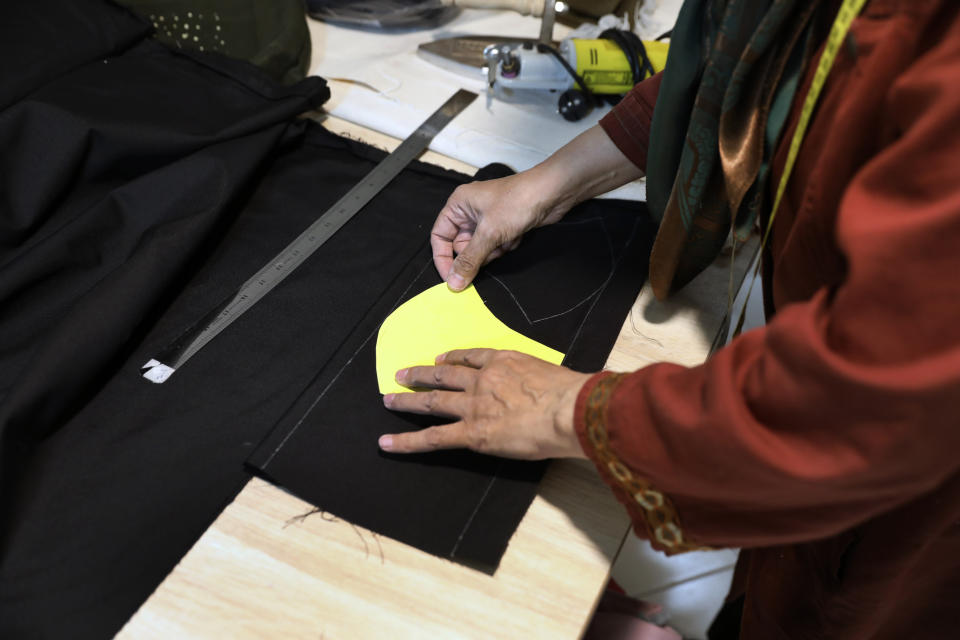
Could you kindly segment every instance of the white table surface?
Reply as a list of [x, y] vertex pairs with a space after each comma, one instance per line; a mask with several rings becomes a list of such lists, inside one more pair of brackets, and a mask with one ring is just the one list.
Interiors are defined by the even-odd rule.
[[[329, 79], [332, 97], [324, 107], [329, 113], [359, 125], [399, 138], [406, 137], [456, 90], [462, 88], [477, 92], [481, 96], [455, 119], [434, 139], [430, 149], [477, 167], [499, 161], [518, 171], [534, 166], [577, 135], [595, 124], [610, 107], [596, 108], [583, 120], [573, 123], [564, 120], [556, 111], [557, 94], [543, 91], [515, 92], [509, 101], [487, 95], [485, 78], [480, 71], [470, 75], [454, 73], [429, 62], [416, 54], [418, 44], [438, 38], [469, 35], [539, 36], [539, 19], [508, 12], [464, 10], [459, 16], [439, 28], [422, 30], [369, 31], [309, 20], [314, 52], [309, 73]], [[610, 197], [645, 200], [645, 184], [641, 180], [610, 193]], [[553, 36], [558, 39], [569, 33], [569, 28], [557, 24]]]

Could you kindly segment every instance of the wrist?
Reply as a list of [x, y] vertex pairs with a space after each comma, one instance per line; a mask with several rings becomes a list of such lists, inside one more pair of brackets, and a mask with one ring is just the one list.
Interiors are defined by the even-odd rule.
[[570, 381], [562, 386], [553, 420], [554, 431], [559, 444], [560, 452], [555, 457], [588, 458], [581, 445], [575, 426], [575, 414], [578, 398], [581, 390], [592, 375], [569, 371]]
[[643, 176], [643, 172], [622, 153], [598, 125], [580, 135], [542, 162], [526, 172], [530, 188], [538, 192], [541, 199], [539, 205], [545, 213], [548, 222], [556, 222], [571, 208], [581, 202], [608, 192]]
[[542, 163], [514, 176], [515, 183], [513, 189], [512, 200], [519, 208], [533, 212], [532, 228], [559, 221], [577, 202], [574, 195], [575, 191], [562, 173], [555, 167]]

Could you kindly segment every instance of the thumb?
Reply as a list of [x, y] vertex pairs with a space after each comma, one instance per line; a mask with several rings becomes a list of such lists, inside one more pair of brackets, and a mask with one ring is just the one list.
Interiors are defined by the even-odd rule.
[[495, 244], [487, 235], [482, 232], [480, 227], [454, 261], [447, 281], [449, 288], [456, 292], [464, 289], [472, 282], [480, 268], [494, 248]]

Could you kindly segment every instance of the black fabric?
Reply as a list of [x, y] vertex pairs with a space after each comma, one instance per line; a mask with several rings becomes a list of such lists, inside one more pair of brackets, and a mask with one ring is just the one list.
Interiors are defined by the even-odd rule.
[[740, 632], [743, 614], [743, 609], [746, 597], [742, 595], [734, 599], [726, 601], [716, 615], [708, 630], [708, 640], [737, 640], [740, 636]]
[[[0, 41], [0, 61], [18, 60], [16, 82], [0, 87], [0, 238], [0, 624], [0, 638], [101, 638], [117, 631], [249, 479], [242, 464], [302, 395], [316, 373], [326, 371], [362, 327], [373, 323], [387, 293], [409, 283], [415, 268], [432, 275], [421, 252], [431, 221], [453, 188], [468, 177], [416, 163], [404, 172], [370, 206], [274, 292], [200, 352], [162, 386], [139, 377], [140, 366], [237, 287], [371, 169], [383, 154], [295, 117], [329, 97], [324, 82], [316, 78], [282, 89], [252, 66], [213, 55], [184, 55], [147, 39], [144, 24], [112, 5], [86, 0], [46, 0], [38, 12], [30, 0], [8, 0], [0, 6], [0, 29], [11, 15], [22, 18]], [[487, 503], [525, 505], [498, 479]], [[22, 57], [42, 42], [51, 55], [32, 65]], [[340, 442], [323, 441], [322, 456], [348, 451]], [[471, 528], [460, 545], [470, 549], [484, 532]], [[443, 488], [416, 472], [408, 487], [424, 483], [442, 492]], [[632, 276], [634, 289], [644, 278], [640, 267]], [[625, 211], [632, 205], [589, 205]]]
[[[297, 361], [300, 349], [290, 346], [268, 354], [256, 342], [244, 351], [284, 372], [268, 384], [228, 365], [209, 378], [183, 373], [192, 387], [171, 387], [166, 396], [137, 375], [144, 354], [207, 303], [205, 296], [224, 295], [239, 270], [257, 266], [287, 240], [276, 238], [257, 255], [255, 245], [240, 257], [218, 247], [246, 242], [253, 224], [298, 227], [315, 211], [293, 196], [286, 207], [258, 208], [250, 193], [281, 155], [304, 146], [306, 123], [290, 124], [296, 115], [321, 103], [328, 96], [324, 82], [316, 78], [289, 89], [277, 88], [250, 68], [213, 57], [189, 59], [146, 40], [143, 24], [110, 4], [66, 1], [60, 2], [7, 2], [2, 5], [4, 29], [9, 15], [26, 16], [0, 40], [0, 59], [20, 66], [2, 88], [7, 105], [0, 113], [0, 503], [0, 638], [104, 638], [117, 631], [247, 480], [241, 462], [300, 390], [291, 386], [298, 374], [306, 380], [323, 360]], [[353, 159], [352, 179], [371, 165], [333, 138], [331, 164], [338, 165], [337, 152]], [[34, 64], [22, 55], [39, 50], [50, 52]]]
[[[379, 451], [376, 438], [383, 433], [405, 431], [443, 422], [427, 417], [388, 412], [381, 404], [375, 373], [376, 332], [385, 317], [402, 302], [441, 281], [432, 264], [429, 247], [424, 241], [418, 250], [394, 258], [407, 263], [397, 277], [385, 272], [368, 291], [382, 290], [376, 303], [273, 432], [248, 461], [261, 474], [323, 510], [429, 552], [490, 571], [496, 568], [509, 540], [533, 498], [545, 464], [500, 459], [464, 451], [449, 451], [409, 456], [392, 456]], [[644, 279], [654, 228], [635, 203], [595, 201], [577, 207], [561, 223], [529, 233], [519, 248], [486, 267], [475, 284], [488, 309], [511, 327], [566, 354], [564, 365], [589, 372], [601, 369]]]
[[106, 4], [100, 0], [76, 0], [72, 2], [41, 0], [30, 2], [19, 0], [6, 0], [0, 4], [0, 44], [4, 54], [0, 59], [0, 109], [4, 108], [46, 83], [66, 72], [98, 59], [102, 59], [122, 51], [139, 41], [150, 31], [149, 25], [122, 8]]

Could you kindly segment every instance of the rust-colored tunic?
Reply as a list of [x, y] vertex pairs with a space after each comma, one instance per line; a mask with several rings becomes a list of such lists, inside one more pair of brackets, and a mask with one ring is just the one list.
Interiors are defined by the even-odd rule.
[[[960, 4], [950, 0], [871, 0], [854, 24], [822, 94], [773, 230], [764, 285], [774, 314], [767, 326], [745, 334], [695, 369], [660, 363], [630, 374], [598, 374], [580, 391], [575, 420], [582, 445], [632, 517], [636, 530], [668, 554], [703, 546], [744, 548], [732, 595], [746, 591], [741, 638], [770, 640], [780, 638], [956, 638], [960, 628]], [[658, 79], [640, 85], [601, 123], [618, 147], [641, 168]], [[777, 183], [813, 68], [800, 88], [774, 160], [771, 184]]]

